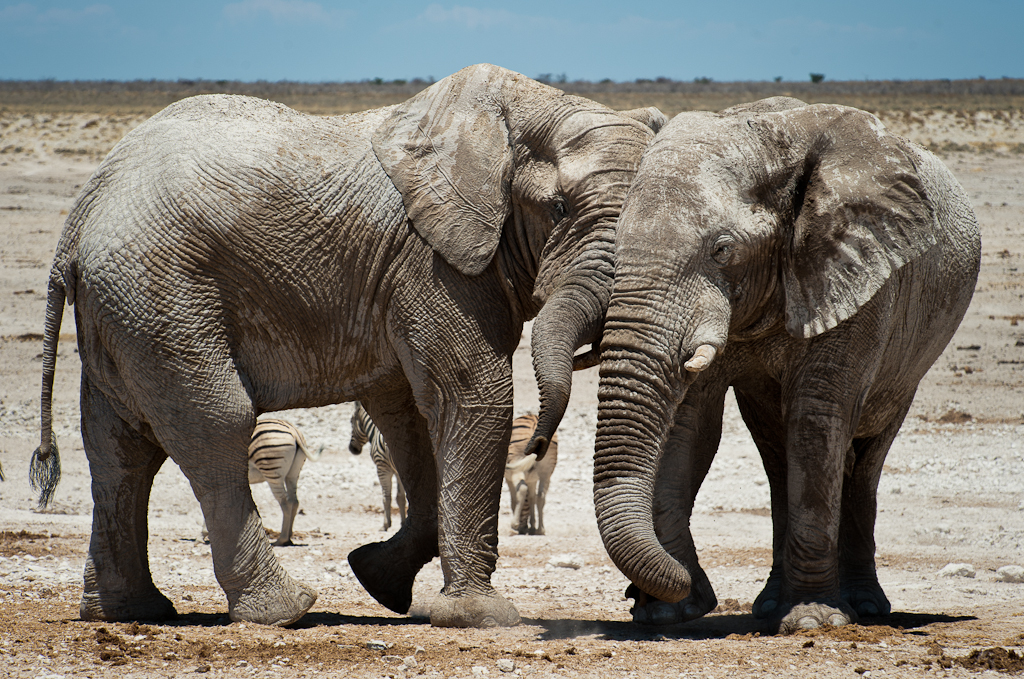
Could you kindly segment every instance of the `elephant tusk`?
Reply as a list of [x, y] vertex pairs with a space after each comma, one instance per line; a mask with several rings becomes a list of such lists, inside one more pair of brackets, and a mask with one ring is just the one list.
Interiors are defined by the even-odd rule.
[[714, 346], [707, 344], [702, 344], [696, 350], [692, 358], [683, 365], [687, 371], [698, 373], [703, 371], [709, 366], [716, 356], [717, 351]]

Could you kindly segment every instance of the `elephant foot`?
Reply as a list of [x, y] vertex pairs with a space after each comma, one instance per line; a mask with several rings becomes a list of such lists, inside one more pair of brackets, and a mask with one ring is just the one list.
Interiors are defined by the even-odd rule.
[[636, 600], [630, 611], [635, 623], [647, 625], [666, 625], [687, 622], [704, 616], [717, 606], [717, 600], [708, 578], [704, 576], [697, 579], [691, 587], [690, 595], [676, 603], [668, 603], [651, 596], [641, 590], [633, 583], [627, 588], [624, 596]]
[[286, 626], [300, 619], [313, 605], [317, 599], [317, 591], [300, 581], [295, 580], [285, 573], [283, 582], [270, 584], [263, 582], [236, 593], [228, 593], [230, 620], [237, 622], [251, 622], [259, 624], [278, 626]]
[[443, 593], [431, 602], [430, 613], [431, 624], [436, 627], [483, 628], [506, 627], [517, 626], [520, 622], [519, 613], [511, 602], [492, 590], [489, 594], [450, 596]]
[[844, 577], [841, 583], [841, 599], [848, 605], [861, 617], [875, 617], [888, 615], [891, 611], [891, 604], [874, 576], [861, 579], [852, 579], [848, 580]]
[[163, 621], [175, 617], [177, 613], [171, 601], [154, 587], [148, 594], [138, 597], [132, 597], [86, 590], [83, 594], [80, 606], [80, 616], [83, 621], [117, 622], [122, 621]]
[[774, 616], [777, 609], [782, 598], [782, 578], [773, 573], [769, 577], [765, 586], [756, 598], [753, 604], [752, 609], [753, 615], [759, 619], [766, 619]]
[[836, 627], [857, 622], [857, 616], [853, 609], [844, 603], [824, 602], [795, 604], [779, 621], [778, 632], [782, 634], [791, 634], [801, 630], [815, 629], [826, 625]]
[[284, 540], [283, 541], [279, 539], [270, 544], [273, 546], [283, 547], [290, 546], [294, 546], [294, 542], [290, 539]]
[[350, 567], [357, 578], [370, 595], [385, 607], [397, 613], [404, 614], [408, 612], [412, 601], [412, 592], [415, 579], [423, 563], [395, 557], [396, 550], [392, 541], [364, 545], [352, 551], [348, 556]]

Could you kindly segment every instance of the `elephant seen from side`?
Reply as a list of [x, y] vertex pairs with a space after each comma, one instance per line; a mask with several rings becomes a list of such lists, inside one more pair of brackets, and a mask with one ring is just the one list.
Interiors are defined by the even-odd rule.
[[753, 611], [783, 632], [887, 614], [891, 608], [875, 572], [876, 490], [884, 459], [913, 401], [917, 385], [954, 334], [972, 297], [979, 268], [980, 237], [969, 199], [951, 173], [935, 155], [885, 129], [876, 117], [852, 108], [775, 98], [714, 113], [683, 113], [666, 125], [646, 152], [623, 209], [616, 235], [616, 272], [602, 346], [594, 479], [598, 525], [610, 556], [631, 581], [635, 621], [669, 624], [699, 618], [717, 605], [712, 586], [698, 563], [689, 525], [694, 499], [720, 443], [724, 400], [730, 386], [761, 455], [770, 484], [773, 525], [773, 566]]
[[430, 607], [431, 623], [442, 626], [512, 625], [520, 620], [514, 606], [493, 589], [501, 483], [512, 421], [512, 359], [525, 320], [535, 317], [533, 348], [543, 407], [531, 451], [542, 454], [568, 403], [575, 350], [599, 339], [611, 287], [615, 223], [642, 153], [665, 118], [653, 108], [622, 113], [485, 63], [464, 69], [395, 106], [335, 117], [310, 116], [262, 99], [222, 95], [199, 96], [176, 102], [137, 128], [116, 145], [84, 187], [68, 216], [49, 275], [44, 351], [41, 443], [30, 470], [44, 502], [51, 497], [60, 473], [50, 414], [55, 354], [65, 301], [74, 306], [82, 368], [82, 432], [91, 471], [94, 513], [81, 608], [83, 620], [162, 619], [174, 614], [174, 606], [153, 584], [147, 557], [147, 508], [153, 477], [169, 456], [188, 477], [209, 526], [213, 563], [232, 620], [283, 625], [296, 621], [315, 603], [316, 591], [286, 574], [270, 548], [248, 487], [246, 451], [259, 413], [360, 400], [381, 429], [408, 493], [408, 521], [389, 541], [362, 546], [348, 555], [352, 569], [371, 595], [394, 612], [408, 611], [415, 574], [432, 558], [440, 555], [445, 585]]

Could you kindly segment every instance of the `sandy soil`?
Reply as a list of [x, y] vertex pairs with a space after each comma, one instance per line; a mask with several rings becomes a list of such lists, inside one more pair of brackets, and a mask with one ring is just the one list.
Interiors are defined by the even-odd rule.
[[[354, 579], [344, 557], [356, 546], [383, 538], [380, 491], [370, 459], [348, 454], [350, 405], [288, 412], [312, 446], [326, 446], [320, 462], [307, 464], [299, 483], [303, 512], [296, 521], [298, 546], [274, 550], [291, 573], [319, 588], [319, 602], [295, 627], [284, 629], [229, 623], [224, 595], [214, 581], [208, 546], [197, 540], [201, 525], [200, 509], [179, 469], [167, 463], [158, 476], [150, 509], [150, 557], [156, 585], [175, 602], [180, 618], [162, 625], [84, 623], [77, 617], [91, 513], [88, 472], [78, 428], [78, 362], [73, 324], [65, 317], [54, 389], [55, 430], [63, 450], [64, 476], [51, 509], [39, 513], [27, 481], [27, 461], [38, 440], [40, 354], [47, 270], [62, 224], [75, 195], [109, 147], [142, 118], [75, 114], [24, 116], [0, 112], [0, 456], [7, 479], [0, 490], [0, 662], [9, 677], [175, 676], [194, 672], [236, 677], [365, 676], [681, 676], [894, 677], [995, 675], [997, 669], [1024, 672], [1024, 582], [1013, 582], [1013, 565], [1024, 566], [1024, 229], [1024, 155], [1012, 152], [1024, 141], [1020, 115], [974, 115], [975, 125], [953, 116], [925, 111], [886, 118], [900, 132], [936, 147], [976, 150], [943, 156], [974, 201], [984, 237], [981, 279], [962, 328], [923, 382], [913, 409], [890, 454], [880, 487], [877, 538], [881, 582], [893, 604], [893, 615], [852, 626], [787, 637], [771, 636], [748, 612], [768, 573], [770, 554], [768, 487], [755, 449], [730, 401], [721, 452], [699, 497], [693, 528], [702, 561], [723, 603], [717, 613], [684, 625], [648, 629], [631, 623], [624, 579], [604, 553], [595, 525], [590, 481], [597, 371], [579, 372], [571, 406], [560, 430], [560, 458], [547, 504], [547, 536], [511, 536], [507, 496], [502, 499], [500, 558], [494, 584], [520, 608], [524, 624], [504, 630], [441, 630], [418, 619], [393, 615], [373, 601]], [[537, 409], [536, 394], [525, 341], [515, 360], [517, 413]], [[280, 511], [265, 484], [252, 488], [267, 527], [279, 528]], [[441, 586], [437, 560], [424, 569], [415, 592], [420, 602]], [[971, 564], [958, 576], [939, 575], [946, 564]]]

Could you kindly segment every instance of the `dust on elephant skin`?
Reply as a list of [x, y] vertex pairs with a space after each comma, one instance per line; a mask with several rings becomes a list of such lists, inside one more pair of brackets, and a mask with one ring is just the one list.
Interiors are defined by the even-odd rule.
[[282, 570], [267, 541], [247, 483], [246, 450], [259, 413], [360, 400], [380, 427], [409, 497], [408, 521], [388, 542], [363, 546], [349, 557], [354, 571], [371, 595], [400, 613], [408, 609], [413, 581], [422, 565], [440, 554], [447, 581], [432, 616], [435, 625], [514, 625], [519, 614], [489, 583], [497, 558], [497, 514], [512, 411], [511, 358], [525, 321], [536, 316], [534, 354], [543, 406], [533, 448], [541, 456], [566, 407], [575, 350], [598, 339], [611, 287], [614, 223], [642, 152], [665, 117], [651, 109], [621, 113], [487, 64], [466, 68], [396, 106], [336, 117], [309, 116], [272, 102], [240, 96], [204, 95], [179, 101], [135, 129], [114, 148], [83, 189], [66, 221], [50, 273], [44, 341], [42, 439], [32, 467], [47, 500], [60, 475], [49, 418], [54, 362], [65, 300], [74, 306], [82, 365], [83, 436], [93, 478], [94, 516], [81, 613], [86, 620], [154, 619], [175, 613], [172, 604], [155, 588], [148, 569], [146, 509], [153, 477], [167, 456], [181, 467], [200, 502], [209, 530], [215, 574], [226, 595], [232, 619], [282, 625], [298, 620], [313, 604], [317, 593]]
[[684, 113], [663, 129], [645, 155], [624, 207], [617, 233], [617, 269], [604, 334], [595, 461], [595, 503], [602, 534], [611, 557], [635, 584], [634, 620], [669, 624], [699, 617], [715, 608], [716, 596], [698, 560], [689, 525], [694, 500], [721, 441], [724, 398], [731, 387], [760, 454], [770, 483], [773, 526], [773, 568], [752, 610], [787, 632], [889, 613], [890, 606], [876, 576], [874, 532], [877, 484], [885, 457], [914, 398], [918, 384], [954, 334], [971, 300], [979, 269], [980, 243], [977, 224], [966, 194], [942, 162], [922, 148], [887, 131], [875, 116], [846, 106], [814, 105], [779, 97], [715, 113]]

